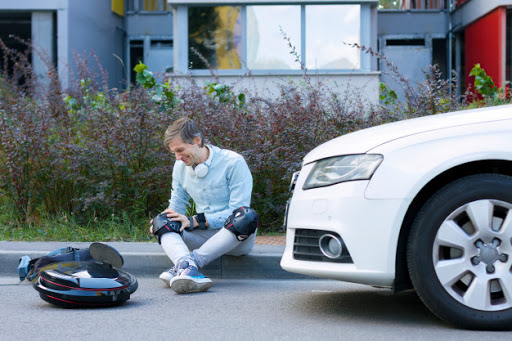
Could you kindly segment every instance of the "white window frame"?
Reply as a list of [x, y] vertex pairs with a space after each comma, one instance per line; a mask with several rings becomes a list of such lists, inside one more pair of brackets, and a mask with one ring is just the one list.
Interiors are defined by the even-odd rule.
[[[247, 6], [255, 6], [290, 5], [301, 6], [301, 49], [300, 53], [301, 61], [305, 66], [306, 56], [306, 31], [305, 14], [307, 5], [360, 5], [360, 46], [371, 47], [371, 33], [372, 29], [371, 14], [371, 7], [378, 5], [378, 0], [365, 0], [355, 1], [351, 0], [341, 1], [263, 1], [225, 1], [221, 2], [193, 0], [186, 1], [168, 1], [174, 12], [174, 31], [175, 35], [174, 44], [175, 49], [174, 64], [174, 73], [196, 76], [212, 75], [210, 70], [196, 69], [189, 69], [188, 22], [188, 7], [207, 6], [240, 6], [242, 18], [242, 67], [238, 69], [216, 69], [215, 73], [222, 76], [239, 75], [250, 73], [254, 75], [285, 75], [302, 74], [303, 70], [287, 69], [248, 69], [246, 64], [247, 58]], [[360, 69], [318, 69], [310, 70], [324, 74], [371, 73], [371, 56], [361, 50], [360, 57]]]

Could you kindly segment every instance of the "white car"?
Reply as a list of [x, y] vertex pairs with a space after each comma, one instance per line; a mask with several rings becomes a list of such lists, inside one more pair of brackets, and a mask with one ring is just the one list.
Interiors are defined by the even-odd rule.
[[286, 271], [318, 277], [391, 288], [396, 292], [413, 287], [427, 307], [440, 318], [463, 328], [478, 329], [512, 329], [512, 104], [404, 120], [362, 130], [336, 138], [317, 147], [304, 158], [301, 171], [294, 174], [291, 186], [293, 194], [288, 204], [285, 221], [286, 231], [286, 247], [280, 264]]

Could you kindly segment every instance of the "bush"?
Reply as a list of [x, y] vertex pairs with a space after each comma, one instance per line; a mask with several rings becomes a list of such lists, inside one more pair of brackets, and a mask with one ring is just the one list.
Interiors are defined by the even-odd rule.
[[[43, 238], [58, 238], [54, 228], [47, 223], [53, 219], [57, 226], [69, 225], [78, 231], [85, 227], [93, 230], [102, 226], [117, 239], [127, 238], [111, 227], [124, 223], [134, 239], [145, 240], [148, 236], [140, 234], [148, 227], [135, 228], [166, 207], [171, 188], [172, 158], [162, 144], [164, 131], [171, 122], [182, 116], [191, 117], [201, 126], [210, 142], [220, 147], [237, 151], [245, 157], [253, 174], [254, 184], [252, 206], [261, 214], [262, 232], [278, 231], [282, 223], [291, 174], [300, 168], [303, 157], [316, 146], [335, 137], [366, 127], [407, 118], [466, 108], [465, 96], [457, 97], [455, 77], [444, 81], [435, 65], [425, 71], [426, 81], [415, 88], [395, 71], [406, 92], [406, 100], [400, 100], [386, 84], [381, 84], [381, 105], [373, 107], [363, 104], [354, 93], [337, 93], [318, 82], [314, 85], [306, 69], [302, 82], [285, 84], [276, 98], [259, 97], [247, 90], [235, 92], [231, 86], [217, 82], [199, 86], [191, 77], [185, 86], [177, 86], [171, 78], [159, 85], [145, 65], [139, 64], [136, 69], [139, 86], [120, 91], [106, 87], [106, 72], [93, 72], [88, 59], [77, 56], [79, 71], [69, 89], [62, 89], [57, 74], [49, 64], [48, 83], [38, 84], [26, 57], [9, 50], [0, 43], [10, 67], [5, 66], [0, 76], [0, 203], [7, 213], [0, 217], [0, 222], [16, 229], [25, 228], [40, 231]], [[356, 47], [376, 57], [384, 58], [369, 49]]]
[[481, 68], [480, 64], [475, 64], [471, 71], [469, 75], [474, 77], [474, 87], [475, 89], [483, 100], [480, 100], [477, 96], [473, 96], [474, 98], [472, 105], [476, 106], [489, 105], [497, 105], [509, 103], [511, 98], [510, 89], [500, 88], [497, 87], [491, 77], [486, 74], [485, 70]]
[[[160, 209], [167, 198], [170, 186], [171, 160], [161, 142], [166, 125], [173, 120], [172, 114], [158, 109], [143, 88], [131, 89], [121, 93], [113, 89], [103, 89], [91, 78], [82, 78], [76, 87], [68, 89], [67, 96], [61, 92], [59, 82], [55, 73], [50, 74], [52, 82], [45, 87], [41, 84], [37, 87], [28, 85], [35, 81], [30, 65], [26, 62], [23, 66], [25, 77], [22, 83], [19, 78], [4, 72], [0, 77], [0, 143], [2, 147], [0, 154], [0, 189], [15, 208], [20, 223], [29, 223], [38, 220], [41, 216], [67, 214], [84, 223], [94, 220], [110, 218], [114, 214], [128, 213], [130, 217], [150, 216]], [[12, 53], [7, 56], [13, 60], [20, 60], [21, 56]]]

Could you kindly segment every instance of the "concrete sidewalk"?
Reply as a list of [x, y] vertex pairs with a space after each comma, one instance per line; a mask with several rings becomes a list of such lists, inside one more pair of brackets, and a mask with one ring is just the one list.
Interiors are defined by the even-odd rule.
[[[223, 256], [202, 269], [203, 273], [212, 278], [244, 278], [267, 279], [283, 279], [308, 278], [305, 276], [286, 272], [280, 266], [280, 260], [284, 251], [284, 237], [278, 238], [262, 238], [258, 237], [253, 250], [249, 255], [239, 257]], [[116, 242], [105, 242], [120, 252], [124, 260], [124, 265], [122, 269], [136, 276], [152, 276], [157, 277], [163, 271], [169, 268], [172, 264], [158, 243]], [[25, 255], [35, 258], [43, 256], [53, 250], [61, 247], [72, 246], [78, 248], [87, 248], [91, 243], [79, 242], [24, 242], [0, 241], [0, 276], [17, 276], [17, 267], [20, 258]]]

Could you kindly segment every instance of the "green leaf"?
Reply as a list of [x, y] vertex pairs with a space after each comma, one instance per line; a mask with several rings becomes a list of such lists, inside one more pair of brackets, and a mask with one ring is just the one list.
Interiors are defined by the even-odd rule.
[[147, 66], [144, 63], [140, 62], [139, 61], [139, 65], [138, 63], [134, 68], [134, 71], [139, 74], [143, 72], [145, 70], [147, 70]]
[[136, 81], [140, 84], [144, 84], [145, 80], [145, 79], [144, 75], [143, 75], [139, 73], [139, 74], [136, 75]]

